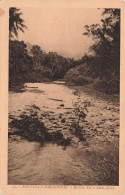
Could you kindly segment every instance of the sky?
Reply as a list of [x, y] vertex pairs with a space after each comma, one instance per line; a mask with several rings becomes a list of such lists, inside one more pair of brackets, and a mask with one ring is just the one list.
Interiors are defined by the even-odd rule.
[[48, 53], [50, 51], [56, 52], [61, 55], [65, 57], [75, 58], [76, 59], [80, 59], [86, 53], [88, 53], [89, 46], [93, 43], [92, 39], [82, 34], [85, 30], [83, 26], [88, 25], [99, 23], [101, 18], [102, 18], [100, 9], [95, 9], [88, 8], [90, 9], [82, 8], [43, 8], [20, 8], [23, 14], [22, 16], [23, 20], [24, 18], [25, 24], [28, 28], [25, 32], [26, 33], [19, 32], [18, 39], [19, 40], [23, 40], [32, 44], [36, 45], [36, 44], [40, 46], [42, 50], [43, 50]]

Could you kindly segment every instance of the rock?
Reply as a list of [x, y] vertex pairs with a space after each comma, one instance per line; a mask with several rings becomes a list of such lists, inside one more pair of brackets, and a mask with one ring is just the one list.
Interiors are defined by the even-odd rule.
[[74, 121], [75, 117], [69, 117], [69, 119], [73, 119]]
[[60, 104], [61, 107], [64, 107], [64, 104]]
[[65, 119], [62, 119], [61, 122], [64, 123], [66, 122]]
[[111, 131], [111, 132], [115, 132], [113, 128]]
[[32, 107], [35, 109], [41, 110], [40, 109], [40, 108], [34, 104]]
[[66, 107], [68, 108], [63, 108], [66, 109], [72, 109], [74, 108]]
[[66, 112], [66, 114], [71, 114], [71, 112]]
[[14, 119], [14, 117], [15, 116], [11, 115], [10, 114], [9, 119]]
[[48, 115], [46, 114], [41, 114], [41, 116], [46, 117]]
[[33, 114], [30, 115], [32, 116], [37, 116], [37, 113], [33, 113]]
[[54, 122], [52, 123], [57, 125], [57, 122]]
[[50, 120], [55, 120], [54, 116], [53, 118], [48, 119]]
[[59, 118], [62, 118], [62, 115], [64, 114], [60, 113], [59, 116]]

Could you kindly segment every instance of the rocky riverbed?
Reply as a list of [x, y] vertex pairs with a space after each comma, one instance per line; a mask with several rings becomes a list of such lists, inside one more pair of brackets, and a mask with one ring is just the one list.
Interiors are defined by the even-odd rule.
[[25, 84], [24, 90], [17, 93], [15, 92], [10, 92], [9, 99], [9, 129], [8, 162], [8, 184], [29, 185], [74, 185], [118, 185], [119, 181], [119, 119], [119, 105], [112, 103], [89, 94], [78, 88], [71, 88], [66, 86], [64, 82], [55, 82], [51, 83], [29, 83]]

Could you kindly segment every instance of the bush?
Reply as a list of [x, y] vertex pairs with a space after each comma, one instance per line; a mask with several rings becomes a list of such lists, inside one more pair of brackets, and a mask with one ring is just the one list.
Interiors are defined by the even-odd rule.
[[44, 81], [48, 82], [46, 81], [51, 81], [52, 77], [52, 74], [50, 70], [44, 67], [43, 67], [39, 70], [33, 70], [28, 73], [27, 77], [27, 81], [25, 82], [46, 82]]
[[93, 82], [93, 79], [89, 76], [88, 75], [88, 71], [90, 76], [90, 72], [89, 67], [87, 71], [86, 66], [87, 65], [81, 65], [75, 68], [70, 69], [66, 74], [65, 79], [65, 80], [68, 85], [84, 85], [89, 84]]
[[116, 94], [120, 92], [120, 79], [116, 77], [115, 76], [112, 80], [108, 80], [104, 79], [96, 81], [95, 84], [95, 88], [108, 94]]

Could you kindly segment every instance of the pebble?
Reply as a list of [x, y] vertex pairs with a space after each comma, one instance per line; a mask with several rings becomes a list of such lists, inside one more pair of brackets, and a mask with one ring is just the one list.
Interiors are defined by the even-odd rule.
[[65, 119], [62, 119], [61, 122], [64, 123], [66, 122]]
[[61, 107], [64, 107], [64, 104], [60, 104]]

